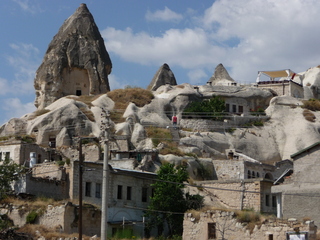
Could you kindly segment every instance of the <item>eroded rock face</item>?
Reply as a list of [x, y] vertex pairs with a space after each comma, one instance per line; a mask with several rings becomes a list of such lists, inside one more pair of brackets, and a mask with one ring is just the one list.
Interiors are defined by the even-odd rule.
[[169, 66], [165, 62], [159, 69], [154, 76], [151, 82], [147, 88], [147, 89], [152, 91], [156, 91], [160, 86], [168, 84], [171, 85], [177, 85], [177, 83], [174, 75]]
[[111, 72], [112, 64], [102, 38], [91, 14], [85, 4], [81, 4], [74, 14], [65, 21], [51, 42], [41, 64], [36, 73], [34, 84], [36, 92], [35, 106], [39, 109], [44, 108], [60, 98], [69, 95], [94, 95], [104, 93], [110, 90], [108, 76]]

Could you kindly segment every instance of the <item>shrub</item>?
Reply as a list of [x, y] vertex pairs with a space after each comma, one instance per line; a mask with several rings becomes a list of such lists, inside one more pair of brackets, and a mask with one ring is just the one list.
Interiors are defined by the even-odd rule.
[[38, 213], [34, 210], [30, 212], [29, 213], [26, 217], [26, 223], [29, 224], [34, 224], [38, 216]]

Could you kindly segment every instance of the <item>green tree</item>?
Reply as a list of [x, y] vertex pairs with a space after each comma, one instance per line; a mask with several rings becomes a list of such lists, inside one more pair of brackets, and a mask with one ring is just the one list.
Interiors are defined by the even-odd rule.
[[[202, 205], [203, 198], [199, 196], [199, 198], [188, 195], [188, 200], [183, 191], [184, 186], [183, 182], [187, 181], [188, 177], [188, 173], [185, 166], [180, 166], [176, 167], [172, 164], [167, 163], [161, 166], [160, 170], [158, 172], [158, 181], [151, 186], [154, 187], [154, 194], [152, 198], [146, 214], [147, 220], [146, 228], [148, 236], [152, 228], [157, 228], [158, 231], [158, 235], [162, 235], [166, 224], [169, 231], [169, 236], [177, 235], [181, 235], [183, 230], [183, 213], [192, 207]], [[195, 200], [199, 201], [198, 203], [194, 203]], [[188, 202], [190, 199], [193, 203]]]
[[184, 114], [188, 115], [190, 113], [197, 113], [197, 115], [202, 115], [215, 117], [218, 116], [222, 116], [225, 111], [225, 101], [218, 96], [211, 96], [213, 97], [208, 100], [196, 101], [191, 102], [184, 110]]
[[0, 161], [0, 199], [2, 199], [7, 193], [11, 192], [12, 188], [11, 187], [11, 183], [16, 180], [18, 180], [20, 174], [23, 169], [23, 167], [22, 166], [17, 164], [13, 161], [8, 158], [7, 158], [4, 160]]

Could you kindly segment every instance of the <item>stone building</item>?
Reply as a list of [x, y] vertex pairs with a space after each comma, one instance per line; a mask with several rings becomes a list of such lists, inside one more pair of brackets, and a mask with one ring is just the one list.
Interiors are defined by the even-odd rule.
[[279, 218], [290, 218], [292, 217], [300, 219], [306, 218], [310, 218], [314, 220], [316, 224], [320, 224], [320, 208], [319, 204], [320, 194], [320, 182], [317, 177], [320, 170], [319, 158], [320, 142], [317, 142], [297, 152], [290, 157], [293, 159], [293, 174], [285, 179], [284, 183], [272, 187], [272, 193], [277, 195], [277, 209]]
[[[259, 88], [266, 88], [270, 89], [274, 92], [275, 92], [277, 96], [281, 96], [285, 95], [290, 96], [297, 98], [304, 98], [304, 90], [300, 79], [298, 74], [295, 73], [289, 69], [284, 69], [286, 70], [270, 71], [259, 71], [258, 74], [257, 81], [257, 85], [255, 85]], [[266, 81], [262, 81], [260, 80], [260, 76], [264, 76], [263, 75], [268, 77], [269, 79]]]
[[[153, 191], [151, 185], [155, 180], [157, 175], [154, 173], [125, 169], [113, 168], [110, 166], [109, 170], [108, 201], [108, 232], [113, 234], [125, 227], [126, 229], [132, 231], [133, 236], [143, 236], [144, 230], [144, 209], [146, 209], [150, 202], [150, 197]], [[102, 200], [102, 185], [103, 165], [102, 161], [94, 162], [89, 162], [84, 162], [83, 183], [83, 201], [96, 206], [101, 206]], [[78, 183], [79, 173], [79, 162], [75, 160], [74, 164], [72, 177], [70, 185], [70, 199], [77, 199], [79, 191]]]
[[213, 240], [217, 239], [240, 240], [282, 240], [301, 239], [316, 240], [317, 227], [311, 220], [304, 223], [299, 222], [294, 219], [284, 220], [277, 220], [267, 219], [260, 223], [257, 223], [253, 226], [247, 223], [237, 220], [236, 213], [231, 211], [209, 210], [204, 212], [190, 213], [192, 212], [184, 214], [183, 233], [183, 240]]
[[226, 149], [227, 160], [212, 160], [214, 167], [215, 175], [217, 180], [234, 180], [256, 178], [261, 178], [268, 179], [273, 181], [280, 177], [283, 172], [288, 169], [292, 168], [293, 164], [291, 160], [284, 160], [276, 163], [272, 165], [264, 163], [249, 157], [241, 153], [235, 151], [235, 149]]
[[44, 148], [34, 143], [31, 143], [27, 142], [20, 138], [12, 138], [7, 140], [3, 141], [0, 142], [0, 159], [6, 159], [4, 158], [12, 159], [15, 163], [26, 166], [29, 166], [30, 160], [30, 153], [35, 153], [37, 160], [38, 163], [44, 162], [46, 159], [50, 159], [50, 149], [48, 148]]

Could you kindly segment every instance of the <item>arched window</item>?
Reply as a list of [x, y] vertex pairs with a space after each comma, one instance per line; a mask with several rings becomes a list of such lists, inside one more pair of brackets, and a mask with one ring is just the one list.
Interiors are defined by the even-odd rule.
[[271, 174], [270, 173], [266, 173], [264, 178], [266, 179], [273, 180], [273, 178]]
[[252, 178], [255, 178], [255, 173], [256, 172], [252, 171]]
[[252, 178], [251, 177], [251, 172], [252, 171], [248, 170], [248, 179]]
[[256, 175], [257, 175], [257, 178], [260, 178], [260, 175], [258, 171]]

